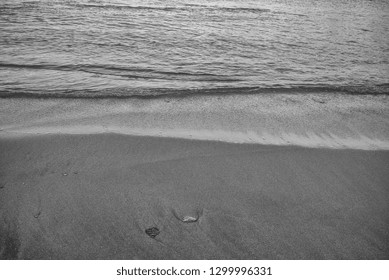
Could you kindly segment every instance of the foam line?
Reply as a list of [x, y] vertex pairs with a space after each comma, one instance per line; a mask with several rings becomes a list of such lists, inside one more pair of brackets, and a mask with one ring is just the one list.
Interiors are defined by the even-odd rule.
[[307, 133], [304, 135], [300, 135], [293, 133], [286, 133], [272, 134], [268, 132], [258, 133], [253, 131], [239, 132], [220, 130], [207, 130], [163, 129], [156, 129], [134, 128], [129, 129], [117, 127], [87, 126], [69, 126], [67, 127], [32, 127], [28, 128], [7, 130], [0, 133], [0, 137], [14, 137], [30, 135], [69, 134], [103, 134], [110, 133], [137, 136], [164, 137], [208, 141], [217, 141], [230, 143], [253, 144], [284, 146], [297, 146], [313, 148], [346, 149], [375, 150], [389, 150], [389, 141], [380, 139], [376, 139], [363, 135], [359, 135], [359, 137], [343, 137], [329, 133], [325, 134], [311, 133]]

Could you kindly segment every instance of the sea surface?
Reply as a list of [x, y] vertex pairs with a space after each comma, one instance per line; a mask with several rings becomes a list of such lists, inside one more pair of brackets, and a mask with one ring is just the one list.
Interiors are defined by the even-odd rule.
[[0, 0], [0, 97], [150, 97], [162, 95], [227, 94], [278, 92], [315, 92], [389, 94], [389, 1], [385, 0], [229, 0], [172, 0], [168, 1], [146, 0], [44, 0], [38, 1]]

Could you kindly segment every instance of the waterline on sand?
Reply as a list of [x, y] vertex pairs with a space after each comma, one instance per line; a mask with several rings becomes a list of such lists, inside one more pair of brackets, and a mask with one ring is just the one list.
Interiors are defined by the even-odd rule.
[[209, 141], [215, 141], [231, 143], [252, 144], [283, 146], [298, 146], [312, 148], [349, 149], [372, 150], [389, 150], [389, 141], [383, 139], [371, 138], [365, 135], [360, 135], [357, 137], [344, 137], [330, 133], [326, 133], [320, 134], [312, 132], [308, 132], [304, 134], [286, 133], [273, 134], [268, 132], [259, 133], [254, 131], [238, 132], [240, 131], [212, 130], [168, 129], [132, 128], [93, 126], [68, 126], [66, 127], [32, 127], [28, 128], [7, 130], [0, 133], [0, 137], [14, 137], [30, 135], [59, 134], [119, 134], [137, 136], [144, 136], [185, 139]]

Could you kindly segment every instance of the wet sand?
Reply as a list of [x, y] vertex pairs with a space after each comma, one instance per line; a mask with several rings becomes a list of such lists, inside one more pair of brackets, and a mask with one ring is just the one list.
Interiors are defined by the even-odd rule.
[[[171, 138], [133, 136], [108, 133], [84, 135], [31, 135], [23, 134], [0, 138], [0, 259], [389, 259], [389, 151], [381, 150], [331, 149], [251, 144], [239, 144]], [[154, 238], [146, 233], [156, 233]]]

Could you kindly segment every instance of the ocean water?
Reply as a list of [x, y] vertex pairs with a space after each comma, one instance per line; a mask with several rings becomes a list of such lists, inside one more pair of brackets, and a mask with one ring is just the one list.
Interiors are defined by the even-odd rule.
[[17, 0], [0, 0], [0, 97], [45, 97], [147, 97], [167, 94], [171, 95], [218, 94], [281, 92], [315, 92], [387, 94], [389, 90], [389, 0], [236, 0], [172, 0], [168, 1], [148, 0], [52, 0], [31, 1]]

